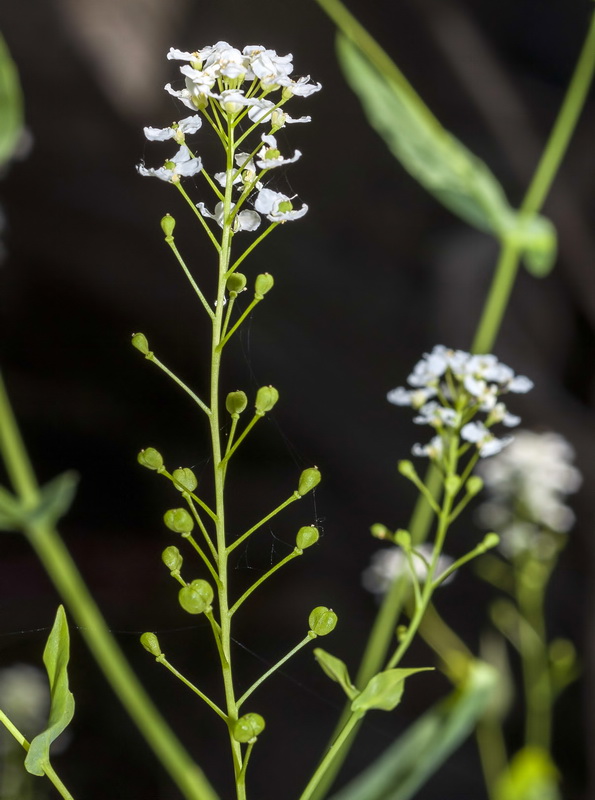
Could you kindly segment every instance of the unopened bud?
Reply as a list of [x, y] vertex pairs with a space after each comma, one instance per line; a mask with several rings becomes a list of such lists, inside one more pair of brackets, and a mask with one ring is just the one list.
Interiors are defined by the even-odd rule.
[[321, 606], [313, 609], [309, 616], [309, 623], [310, 631], [318, 636], [323, 636], [332, 632], [336, 626], [338, 620], [337, 616], [331, 609]]
[[150, 447], [140, 451], [137, 457], [137, 460], [139, 464], [149, 469], [158, 471], [163, 468], [163, 459], [160, 453], [154, 448]]
[[165, 525], [172, 531], [177, 533], [186, 534], [190, 533], [194, 527], [194, 520], [185, 508], [181, 508], [167, 510], [163, 517]]
[[228, 293], [237, 295], [245, 289], [247, 283], [247, 279], [244, 274], [235, 272], [227, 278], [226, 286]]
[[401, 460], [398, 464], [398, 470], [400, 474], [407, 478], [411, 479], [417, 476], [415, 468], [413, 464], [410, 460]]
[[483, 549], [486, 550], [494, 548], [498, 546], [500, 542], [500, 536], [494, 532], [489, 532], [484, 538], [482, 544]]
[[239, 718], [233, 725], [233, 737], [237, 742], [244, 743], [253, 743], [257, 737], [265, 729], [265, 721], [262, 716], [256, 713], [248, 713]]
[[149, 353], [149, 348], [148, 341], [145, 335], [139, 332], [132, 335], [131, 344], [145, 356]]
[[178, 599], [181, 606], [187, 613], [194, 614], [200, 614], [208, 610], [211, 606], [214, 595], [213, 589], [207, 581], [200, 579], [193, 581], [188, 585], [181, 588], [178, 595]]
[[373, 537], [382, 540], [388, 539], [392, 539], [392, 533], [389, 528], [385, 525], [380, 523], [374, 523], [370, 528], [370, 532]]
[[162, 553], [162, 560], [166, 567], [172, 572], [179, 572], [180, 569], [183, 563], [183, 558], [178, 548], [174, 546], [167, 546]]
[[453, 474], [446, 477], [444, 483], [445, 492], [452, 497], [458, 492], [461, 486], [461, 478], [457, 475]]
[[411, 549], [411, 536], [408, 531], [403, 529], [398, 529], [395, 534], [395, 543], [399, 546], [404, 550], [407, 551]]
[[156, 657], [160, 656], [162, 653], [157, 636], [151, 632], [146, 632], [141, 635], [140, 640], [141, 645], [150, 653]]
[[254, 290], [256, 299], [260, 299], [272, 289], [274, 284], [273, 276], [267, 273], [257, 275], [255, 283], [255, 288]]
[[172, 476], [174, 480], [174, 485], [181, 491], [193, 492], [197, 486], [197, 480], [193, 471], [189, 468], [179, 468], [173, 471]]
[[321, 481], [321, 472], [316, 467], [312, 468], [308, 468], [303, 471], [300, 476], [297, 492], [301, 498], [302, 497], [314, 489]]
[[296, 546], [298, 549], [303, 550], [315, 544], [319, 538], [319, 532], [317, 528], [313, 526], [302, 526], [299, 530], [296, 536]]
[[239, 415], [245, 410], [248, 401], [246, 394], [242, 391], [233, 391], [228, 394], [226, 400], [226, 409], [232, 416], [235, 414]]
[[161, 220], [161, 228], [167, 239], [168, 238], [172, 237], [176, 222], [174, 218], [170, 214], [166, 214]]
[[272, 386], [266, 386], [260, 388], [257, 393], [255, 404], [256, 412], [259, 416], [263, 416], [267, 412], [271, 411], [274, 406], [277, 402], [279, 398], [279, 392]]

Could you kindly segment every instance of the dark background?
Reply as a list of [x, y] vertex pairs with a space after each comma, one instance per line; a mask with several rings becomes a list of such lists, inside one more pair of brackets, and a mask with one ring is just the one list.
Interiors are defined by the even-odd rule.
[[[291, 549], [297, 526], [317, 522], [325, 532], [320, 544], [254, 597], [251, 620], [240, 619], [238, 661], [249, 682], [302, 638], [311, 607], [330, 604], [341, 618], [329, 647], [355, 670], [376, 603], [361, 587], [361, 573], [378, 545], [367, 533], [371, 522], [406, 525], [415, 494], [395, 470], [418, 436], [408, 413], [385, 402], [386, 391], [403, 382], [414, 362], [437, 342], [468, 350], [494, 263], [496, 244], [441, 208], [406, 175], [365, 121], [335, 62], [332, 26], [312, 0], [207, 3], [189, 0], [27, 0], [0, 5], [0, 27], [21, 72], [31, 147], [0, 184], [6, 255], [0, 271], [0, 361], [41, 481], [71, 467], [83, 476], [75, 504], [60, 528], [120, 643], [165, 712], [223, 796], [231, 796], [225, 740], [211, 718], [137, 644], [139, 632], [156, 629], [167, 656], [202, 686], [215, 686], [217, 677], [207, 631], [180, 610], [159, 553], [172, 539], [159, 518], [177, 499], [165, 482], [135, 465], [140, 447], [158, 446], [169, 464], [208, 470], [206, 429], [188, 401], [128, 345], [131, 331], [144, 331], [157, 355], [201, 392], [208, 335], [206, 323], [162, 238], [158, 220], [167, 210], [179, 218], [179, 238], [199, 281], [208, 285], [214, 257], [170, 186], [138, 177], [133, 165], [162, 157], [142, 136], [142, 125], [164, 126], [184, 114], [160, 88], [178, 72], [164, 56], [170, 46], [193, 50], [224, 38], [237, 48], [253, 42], [294, 54], [295, 72], [323, 82], [324, 91], [290, 105], [290, 114], [312, 114], [311, 125], [287, 127], [278, 138], [285, 151], [300, 148], [304, 157], [286, 171], [278, 188], [310, 204], [306, 217], [275, 232], [247, 263], [247, 274], [270, 271], [277, 283], [229, 352], [225, 390], [275, 384], [282, 400], [240, 453], [232, 471], [232, 520], [240, 531], [293, 491], [300, 469], [317, 463], [325, 478], [319, 490], [276, 520], [240, 553], [234, 578], [239, 590]], [[594, 141], [595, 107], [592, 95], [546, 210], [560, 231], [560, 257], [555, 272], [541, 282], [521, 273], [495, 351], [502, 361], [535, 379], [536, 390], [510, 404], [528, 428], [560, 430], [575, 445], [586, 488], [572, 501], [582, 522], [572, 531], [550, 594], [550, 633], [571, 637], [583, 655], [585, 680], [565, 693], [558, 705], [555, 756], [565, 776], [565, 798], [593, 797], [586, 768], [591, 698], [593, 531], [593, 363], [595, 320]], [[350, 8], [388, 50], [443, 123], [492, 166], [514, 204], [520, 201], [568, 83], [593, 6], [586, 0], [352, 0]], [[69, 749], [55, 764], [76, 797], [175, 800], [178, 796], [95, 669], [77, 632], [73, 632], [72, 683], [78, 705]], [[252, 756], [252, 794], [260, 800], [298, 794], [332, 728], [342, 698], [304, 651], [255, 698], [270, 727]], [[38, 663], [58, 599], [23, 539], [5, 535], [0, 560], [0, 666], [22, 661]], [[449, 685], [437, 674], [411, 683], [406, 701], [394, 715], [371, 714], [351, 764], [355, 773]], [[476, 648], [490, 592], [468, 571], [439, 598], [444, 617]], [[485, 797], [473, 743], [469, 742], [419, 794], [423, 800]], [[448, 544], [451, 553], [464, 553], [480, 536], [469, 515]], [[515, 713], [508, 730], [512, 747], [519, 744], [521, 714]], [[421, 646], [410, 655], [410, 665], [431, 663], [433, 656]]]

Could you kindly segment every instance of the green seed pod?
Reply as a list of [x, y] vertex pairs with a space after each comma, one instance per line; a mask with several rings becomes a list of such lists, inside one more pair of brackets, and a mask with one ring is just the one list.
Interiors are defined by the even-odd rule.
[[398, 529], [395, 534], [395, 543], [400, 546], [404, 550], [411, 550], [411, 536], [409, 532], [403, 529]]
[[197, 486], [197, 480], [195, 475], [190, 468], [179, 468], [173, 471], [172, 476], [174, 480], [174, 484], [179, 491], [193, 492]]
[[298, 549], [303, 550], [315, 544], [319, 538], [319, 532], [317, 528], [313, 526], [302, 526], [299, 530], [296, 536], [296, 546]]
[[162, 560], [166, 567], [172, 572], [179, 572], [183, 563], [183, 558], [178, 548], [174, 546], [167, 546], [162, 553]]
[[246, 395], [242, 390], [230, 392], [227, 396], [226, 401], [226, 409], [232, 416], [241, 414], [245, 410], [248, 401]]
[[145, 356], [149, 353], [149, 348], [148, 341], [145, 335], [141, 332], [132, 334], [131, 344]]
[[491, 549], [498, 546], [500, 542], [500, 536], [494, 532], [489, 532], [484, 538], [482, 543], [482, 547], [486, 550]]
[[172, 531], [177, 533], [186, 534], [190, 533], [194, 527], [194, 521], [193, 519], [186, 509], [180, 508], [168, 510], [163, 517], [165, 525]]
[[156, 657], [160, 656], [162, 653], [157, 636], [151, 632], [146, 632], [141, 635], [140, 640], [141, 645], [150, 653]]
[[313, 609], [309, 616], [309, 621], [310, 631], [319, 636], [323, 636], [332, 632], [336, 626], [338, 620], [337, 616], [332, 610], [322, 606]]
[[181, 606], [187, 613], [194, 614], [201, 614], [210, 608], [214, 595], [213, 589], [208, 582], [198, 578], [180, 589], [178, 596], [179, 602]]
[[233, 737], [237, 742], [244, 743], [253, 743], [257, 737], [265, 729], [265, 721], [261, 715], [256, 713], [248, 713], [239, 718], [234, 724], [232, 731]]
[[303, 471], [300, 476], [297, 492], [301, 497], [311, 491], [320, 483], [321, 477], [320, 471], [315, 467], [313, 468], [308, 468]]
[[255, 283], [255, 287], [254, 291], [256, 299], [261, 299], [273, 288], [274, 282], [273, 276], [267, 273], [257, 275]]
[[417, 475], [416, 471], [412, 462], [408, 460], [401, 460], [398, 464], [398, 469], [399, 473], [405, 477], [410, 479]]
[[277, 402], [279, 398], [279, 392], [272, 386], [266, 386], [260, 388], [257, 393], [255, 404], [256, 412], [260, 417], [271, 410]]
[[161, 227], [163, 232], [167, 238], [171, 238], [176, 224], [175, 220], [170, 214], [166, 214], [161, 220]]
[[233, 294], [237, 295], [245, 289], [247, 283], [247, 279], [245, 275], [241, 273], [236, 272], [231, 275], [227, 280], [226, 285], [227, 290], [230, 295]]
[[484, 482], [481, 477], [474, 475], [467, 480], [465, 487], [468, 494], [474, 496], [478, 494], [483, 488]]
[[163, 469], [163, 459], [160, 453], [154, 448], [150, 447], [140, 451], [137, 457], [137, 460], [139, 464], [149, 469], [157, 471]]
[[370, 528], [370, 532], [373, 537], [381, 540], [392, 539], [392, 533], [388, 527], [380, 523], [375, 523]]
[[444, 480], [444, 485], [446, 493], [452, 497], [456, 495], [459, 490], [461, 486], [461, 480], [460, 476], [456, 475], [450, 475]]

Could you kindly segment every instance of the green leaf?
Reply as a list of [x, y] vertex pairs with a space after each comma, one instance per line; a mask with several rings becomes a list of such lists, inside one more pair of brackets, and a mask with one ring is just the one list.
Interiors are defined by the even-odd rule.
[[409, 800], [436, 770], [472, 731], [496, 688], [498, 680], [497, 672], [491, 667], [481, 662], [471, 662], [466, 682], [443, 701], [420, 717], [381, 757], [330, 800]]
[[337, 658], [320, 648], [314, 649], [314, 655], [317, 661], [327, 676], [333, 680], [340, 684], [349, 699], [353, 700], [359, 693], [355, 686], [352, 684], [347, 667], [343, 661]]
[[18, 143], [22, 133], [23, 116], [22, 101], [22, 94], [17, 71], [4, 40], [0, 36], [0, 166], [4, 164], [12, 155]]
[[71, 470], [58, 476], [41, 488], [41, 498], [39, 504], [28, 516], [30, 520], [43, 521], [53, 525], [58, 519], [66, 514], [73, 500], [78, 482], [78, 475]]
[[385, 141], [392, 153], [415, 179], [441, 203], [467, 223], [502, 240], [512, 239], [521, 246], [528, 271], [537, 276], [544, 276], [553, 266], [556, 253], [555, 230], [549, 221], [537, 215], [527, 219], [522, 217], [510, 206], [500, 183], [484, 162], [477, 157], [443, 127], [398, 69], [379, 48], [376, 42], [358, 27], [348, 31], [350, 38], [340, 33], [337, 37], [338, 57], [348, 83], [358, 96], [371, 125]]
[[45, 773], [45, 768], [50, 764], [50, 746], [70, 723], [74, 714], [74, 698], [69, 689], [67, 670], [69, 658], [69, 631], [64, 608], [60, 605], [44, 651], [43, 659], [48, 675], [50, 687], [50, 712], [47, 728], [32, 739], [25, 761], [25, 767], [29, 773], [40, 776]]
[[561, 796], [558, 787], [559, 774], [556, 768], [547, 752], [539, 748], [525, 747], [515, 754], [508, 769], [496, 784], [494, 796], [495, 800], [559, 800]]
[[21, 529], [22, 525], [22, 514], [19, 500], [4, 487], [0, 486], [0, 531], [17, 531]]
[[356, 696], [351, 705], [351, 711], [356, 712], [364, 712], [374, 709], [389, 711], [393, 710], [401, 700], [404, 689], [404, 682], [407, 677], [419, 672], [432, 670], [435, 668], [430, 668], [392, 669], [379, 673], [371, 678], [364, 690]]

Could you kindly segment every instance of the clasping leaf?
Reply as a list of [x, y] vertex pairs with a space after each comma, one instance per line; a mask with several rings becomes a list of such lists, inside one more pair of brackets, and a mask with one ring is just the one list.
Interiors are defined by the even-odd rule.
[[344, 662], [320, 648], [314, 649], [314, 655], [319, 664], [327, 676], [339, 683], [350, 700], [353, 700], [359, 693], [355, 686], [352, 684], [347, 667]]
[[411, 675], [423, 671], [433, 670], [435, 668], [430, 668], [392, 669], [379, 673], [372, 678], [362, 692], [356, 696], [351, 705], [351, 711], [356, 712], [365, 712], [374, 709], [389, 711], [393, 710], [400, 702], [403, 694], [405, 679]]

